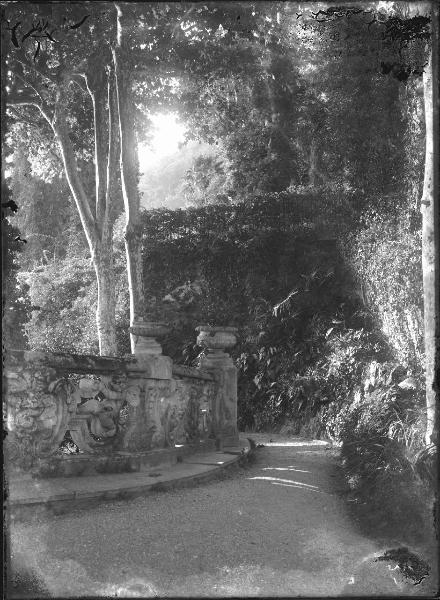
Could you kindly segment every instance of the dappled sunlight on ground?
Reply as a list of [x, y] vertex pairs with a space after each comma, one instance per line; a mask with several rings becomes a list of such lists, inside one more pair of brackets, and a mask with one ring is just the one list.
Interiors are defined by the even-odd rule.
[[324, 447], [329, 446], [327, 442], [316, 440], [311, 441], [310, 443], [304, 440], [293, 440], [289, 441], [283, 441], [265, 442], [265, 446], [280, 447], [295, 447], [308, 446], [313, 445], [319, 447]]
[[306, 473], [310, 473], [310, 471], [308, 470], [304, 470], [295, 468], [291, 466], [287, 466], [289, 467], [265, 467], [262, 469], [263, 471], [267, 470], [286, 471], [292, 471]]
[[254, 480], [263, 480], [272, 482], [276, 482], [294, 484], [299, 486], [304, 487], [315, 489], [320, 489], [316, 486], [312, 485], [287, 479], [280, 478], [267, 476], [253, 476], [255, 477], [250, 477], [247, 479]]
[[294, 482], [290, 483], [286, 483], [276, 482], [274, 481], [270, 483], [273, 485], [278, 485], [286, 487], [290, 487], [302, 489], [306, 491], [309, 491], [322, 494], [326, 493], [318, 489], [314, 489], [313, 487], [307, 487], [303, 484], [296, 483]]
[[258, 444], [260, 443], [267, 447], [276, 447], [285, 448], [292, 447], [299, 448], [301, 447], [308, 448], [307, 452], [314, 452], [315, 450], [322, 450], [331, 446], [331, 445], [328, 441], [313, 439], [308, 439], [297, 436], [290, 436], [282, 434], [270, 433], [247, 433], [240, 433], [244, 437], [251, 438]]
[[316, 452], [316, 450], [297, 450], [297, 453], [300, 454], [315, 454]]
[[[255, 476], [247, 478], [250, 480], [256, 480], [267, 481], [273, 485], [280, 485], [286, 487], [292, 487], [300, 489], [303, 489], [307, 491], [311, 491], [319, 493], [325, 493], [316, 486], [288, 479], [266, 476]], [[301, 471], [304, 472], [309, 473], [309, 471]]]

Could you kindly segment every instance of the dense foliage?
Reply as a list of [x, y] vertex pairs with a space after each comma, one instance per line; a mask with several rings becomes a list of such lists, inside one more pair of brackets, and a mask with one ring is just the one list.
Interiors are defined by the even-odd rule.
[[366, 300], [375, 313], [377, 322], [387, 337], [398, 359], [404, 364], [410, 365], [417, 375], [423, 371], [423, 309], [421, 251], [421, 233], [410, 229], [407, 220], [396, 215], [385, 219], [378, 212], [367, 214], [365, 228], [360, 231], [352, 243], [352, 262], [358, 277], [364, 284]]
[[[2, 230], [2, 340], [3, 348], [10, 348], [25, 349], [27, 341], [24, 332], [24, 325], [30, 317], [30, 306], [26, 288], [21, 287], [17, 280], [20, 258], [25, 243], [21, 237], [20, 231], [9, 222], [4, 215], [1, 226]], [[2, 192], [2, 198], [6, 198], [6, 194]], [[1, 191], [6, 192], [6, 188]]]

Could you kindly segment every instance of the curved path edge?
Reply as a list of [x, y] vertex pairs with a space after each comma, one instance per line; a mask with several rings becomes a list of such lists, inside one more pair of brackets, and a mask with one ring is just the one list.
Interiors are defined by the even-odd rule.
[[186, 456], [183, 461], [173, 465], [159, 465], [144, 471], [93, 476], [41, 479], [23, 478], [9, 481], [6, 505], [12, 518], [25, 518], [39, 512], [48, 510], [58, 514], [77, 508], [82, 508], [113, 500], [126, 499], [177, 488], [187, 487], [212, 480], [223, 475], [225, 471], [235, 468], [247, 460], [251, 451], [247, 440], [240, 440], [240, 446], [225, 448], [221, 451]]

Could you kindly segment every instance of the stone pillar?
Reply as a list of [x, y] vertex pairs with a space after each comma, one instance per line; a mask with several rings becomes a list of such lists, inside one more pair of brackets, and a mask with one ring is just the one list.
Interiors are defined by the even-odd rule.
[[205, 348], [205, 355], [201, 358], [200, 367], [212, 373], [218, 386], [212, 409], [213, 421], [213, 428], [218, 449], [227, 446], [233, 446], [238, 444], [239, 440], [237, 422], [237, 370], [231, 357], [225, 350], [233, 347], [236, 343], [236, 337], [237, 329], [232, 327], [222, 327], [200, 326], [195, 329], [200, 333], [197, 338], [198, 344]]
[[127, 426], [123, 435], [119, 442], [119, 450], [129, 452], [144, 452], [162, 444], [161, 407], [165, 400], [173, 391], [174, 382], [172, 378], [172, 358], [163, 355], [161, 346], [155, 338], [160, 337], [168, 333], [168, 328], [164, 323], [148, 322], [138, 317], [129, 332], [134, 336], [134, 354], [126, 358], [131, 358], [127, 365], [128, 377], [130, 381], [133, 399], [128, 408]]

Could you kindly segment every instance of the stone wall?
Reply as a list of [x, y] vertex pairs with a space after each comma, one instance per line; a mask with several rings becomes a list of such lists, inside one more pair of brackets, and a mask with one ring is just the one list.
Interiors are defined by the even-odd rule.
[[[4, 368], [5, 405], [8, 436], [5, 445], [7, 463], [13, 471], [25, 471], [44, 476], [66, 474], [66, 457], [61, 454], [60, 445], [67, 432], [80, 451], [77, 455], [85, 466], [84, 458], [89, 457], [91, 463], [119, 469], [125, 465], [133, 471], [133, 462], [130, 458], [154, 451], [183, 447], [195, 450], [203, 444], [220, 447], [238, 442], [236, 405], [237, 401], [236, 370], [229, 355], [222, 351], [235, 340], [232, 331], [216, 328], [199, 328], [199, 342], [206, 347], [200, 370], [174, 365], [170, 358], [162, 355], [160, 345], [148, 335], [148, 324], [140, 322], [135, 330], [138, 342], [134, 354], [122, 359], [106, 357], [15, 351], [7, 352]], [[73, 467], [69, 465], [69, 473], [78, 474]], [[69, 456], [70, 465], [76, 456]]]

